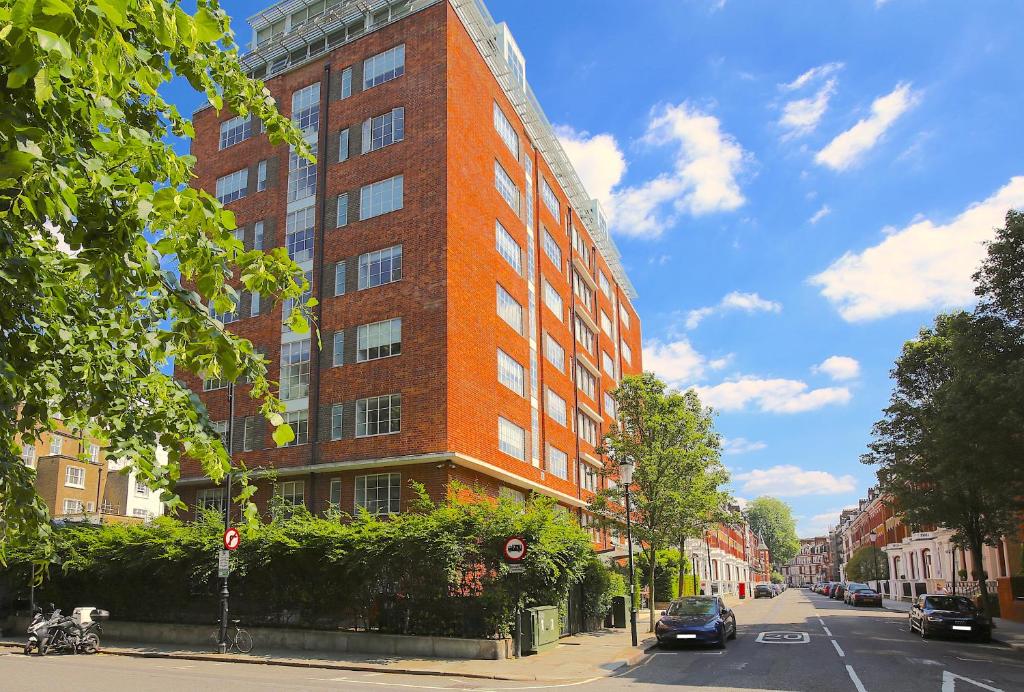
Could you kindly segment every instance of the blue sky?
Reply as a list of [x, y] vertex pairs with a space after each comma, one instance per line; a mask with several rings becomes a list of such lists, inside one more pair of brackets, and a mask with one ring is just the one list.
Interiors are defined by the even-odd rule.
[[[970, 276], [982, 254], [981, 245], [1011, 206], [1024, 207], [1024, 70], [1020, 70], [1019, 27], [1024, 24], [1024, 3], [956, 3], [937, 0], [843, 0], [770, 3], [733, 0], [649, 0], [627, 3], [602, 0], [487, 0], [494, 19], [508, 23], [527, 60], [527, 77], [592, 195], [603, 200], [628, 271], [641, 295], [637, 301], [645, 336], [645, 365], [678, 387], [695, 385], [717, 410], [737, 497], [777, 494], [793, 506], [802, 536], [824, 530], [843, 507], [855, 504], [875, 477], [858, 459], [889, 396], [888, 371], [902, 344], [940, 309], [971, 303]], [[249, 39], [244, 17], [268, 3], [224, 2], [243, 41]], [[183, 110], [199, 103], [193, 94], [171, 90]]]

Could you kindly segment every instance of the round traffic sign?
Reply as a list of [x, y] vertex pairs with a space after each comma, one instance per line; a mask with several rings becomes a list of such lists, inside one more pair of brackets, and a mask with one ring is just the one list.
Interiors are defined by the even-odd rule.
[[238, 529], [230, 526], [223, 534], [223, 545], [226, 550], [234, 550], [238, 548], [240, 541], [240, 535]]
[[527, 552], [527, 545], [524, 539], [517, 537], [509, 537], [505, 542], [503, 549], [503, 553], [506, 560], [510, 562], [518, 562], [524, 559]]

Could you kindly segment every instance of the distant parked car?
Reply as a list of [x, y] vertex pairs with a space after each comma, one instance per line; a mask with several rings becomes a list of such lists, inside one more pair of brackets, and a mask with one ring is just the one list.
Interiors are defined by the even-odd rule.
[[844, 597], [844, 602], [850, 604], [853, 593], [861, 589], [869, 589], [868, 585], [864, 583], [853, 582], [849, 582], [846, 586]]
[[911, 632], [916, 628], [924, 640], [938, 634], [972, 637], [984, 642], [991, 642], [992, 619], [978, 610], [968, 598], [962, 596], [930, 594], [918, 596], [909, 613], [909, 621]]
[[772, 583], [771, 586], [775, 594], [776, 595], [780, 595], [782, 591], [780, 585], [778, 584]]
[[850, 592], [849, 603], [856, 607], [861, 605], [883, 607], [882, 595], [873, 589], [869, 588], [865, 588]]
[[834, 588], [830, 593], [830, 598], [836, 600], [841, 600], [845, 592], [845, 583], [837, 583]]
[[775, 594], [774, 590], [770, 584], [761, 583], [756, 585], [754, 589], [754, 599], [766, 597], [769, 598], [774, 598]]
[[659, 645], [664, 646], [683, 643], [706, 643], [715, 644], [720, 648], [725, 648], [727, 639], [736, 639], [737, 625], [734, 613], [718, 596], [690, 596], [674, 600], [663, 613], [656, 625], [655, 630]]

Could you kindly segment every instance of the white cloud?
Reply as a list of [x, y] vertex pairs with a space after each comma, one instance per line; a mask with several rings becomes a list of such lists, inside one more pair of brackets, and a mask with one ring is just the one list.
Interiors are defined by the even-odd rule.
[[696, 388], [704, 403], [723, 411], [741, 411], [752, 405], [761, 412], [776, 413], [799, 413], [813, 410], [836, 404], [846, 404], [851, 398], [851, 392], [845, 387], [829, 387], [812, 389], [804, 381], [776, 378], [771, 379], [743, 376], [736, 379], [726, 381], [714, 386]]
[[823, 117], [836, 90], [837, 80], [833, 78], [826, 81], [813, 96], [792, 100], [785, 104], [783, 108], [783, 114], [779, 122], [780, 126], [787, 130], [786, 137], [790, 138], [805, 135], [814, 131]]
[[591, 136], [588, 132], [578, 132], [570, 126], [562, 125], [554, 127], [560, 143], [576, 169], [588, 193], [593, 197], [599, 200], [606, 213], [612, 213], [612, 190], [620, 183], [627, 169], [626, 160], [614, 136], [607, 133], [603, 133]]
[[761, 441], [752, 441], [742, 437], [735, 438], [724, 438], [721, 440], [722, 448], [722, 453], [726, 455], [736, 455], [763, 450], [767, 447], [767, 444]]
[[768, 495], [780, 497], [795, 497], [813, 495], [829, 495], [850, 492], [856, 489], [856, 481], [852, 475], [837, 476], [825, 471], [806, 470], [794, 465], [778, 465], [765, 469], [759, 469], [734, 475], [733, 480], [743, 484], [739, 490], [748, 495]]
[[756, 293], [746, 293], [734, 291], [728, 294], [715, 306], [704, 307], [691, 310], [687, 313], [685, 324], [687, 329], [694, 329], [706, 318], [716, 313], [736, 310], [740, 310], [750, 313], [762, 311], [777, 313], [782, 311], [782, 305], [776, 302], [764, 299]]
[[937, 225], [929, 219], [916, 219], [903, 229], [886, 229], [887, 235], [880, 243], [859, 253], [846, 253], [823, 272], [809, 279], [812, 284], [820, 287], [821, 294], [835, 305], [844, 319], [851, 322], [875, 319], [907, 311], [971, 304], [974, 300], [972, 276], [985, 254], [983, 243], [993, 237], [993, 229], [1002, 225], [1007, 209], [1024, 207], [1024, 175], [1013, 178], [986, 200], [972, 205], [947, 224]]
[[840, 62], [831, 62], [810, 69], [800, 75], [793, 81], [787, 84], [780, 85], [781, 90], [792, 91], [798, 90], [811, 83], [828, 77], [844, 67], [844, 64]]
[[895, 122], [901, 116], [920, 101], [918, 92], [912, 91], [910, 84], [901, 83], [891, 92], [874, 100], [871, 115], [858, 121], [853, 127], [838, 135], [815, 156], [816, 162], [838, 171], [846, 170], [860, 159], [862, 155], [869, 151]]
[[800, 538], [809, 538], [827, 535], [828, 531], [837, 525], [842, 509], [824, 512], [810, 517], [803, 517], [797, 524], [797, 533]]
[[656, 339], [646, 342], [643, 348], [643, 362], [645, 369], [653, 372], [672, 386], [682, 389], [703, 378], [709, 370], [720, 370], [728, 364], [730, 358], [709, 359], [695, 349], [686, 338], [673, 341], [663, 342]]
[[816, 224], [831, 213], [831, 209], [826, 203], [809, 219], [809, 223], [813, 225]]
[[815, 366], [812, 370], [817, 373], [822, 373], [827, 375], [834, 380], [839, 381], [854, 379], [860, 375], [860, 364], [856, 359], [846, 356], [830, 356], [819, 365]]

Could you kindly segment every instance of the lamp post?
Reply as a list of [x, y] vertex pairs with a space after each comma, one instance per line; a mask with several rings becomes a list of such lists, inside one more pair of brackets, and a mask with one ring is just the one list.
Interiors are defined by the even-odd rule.
[[[228, 577], [226, 573], [221, 579], [220, 602], [220, 614], [218, 640], [218, 653], [226, 653], [228, 644], [227, 639], [227, 631], [229, 607], [229, 596]], [[227, 441], [226, 448], [230, 462], [233, 451], [234, 415], [235, 410], [234, 401], [234, 383], [230, 382], [228, 386], [227, 396], [228, 400], [228, 408]], [[227, 474], [225, 491], [224, 514], [224, 524], [225, 530], [231, 527], [231, 495], [232, 475], [230, 469]]]
[[628, 558], [631, 636], [632, 646], [636, 647], [638, 643], [637, 628], [637, 609], [635, 593], [633, 546], [631, 532], [631, 505], [630, 488], [634, 464], [629, 459], [624, 459], [619, 464], [619, 480], [625, 488], [625, 505]]
[[872, 546], [872, 550], [874, 573], [876, 584], [878, 587], [879, 576], [878, 559], [876, 547], [876, 543], [878, 536], [874, 529], [870, 534], [870, 538]]

